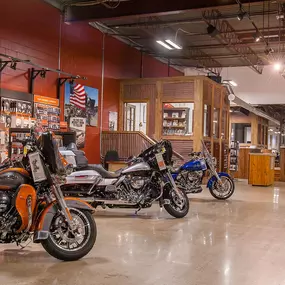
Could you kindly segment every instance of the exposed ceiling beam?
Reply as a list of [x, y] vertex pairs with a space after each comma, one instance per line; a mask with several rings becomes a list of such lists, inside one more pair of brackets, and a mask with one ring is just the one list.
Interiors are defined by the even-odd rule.
[[[190, 10], [195, 9], [202, 9], [222, 6], [231, 5], [236, 5], [236, 0], [193, 0], [189, 1], [183, 0], [170, 1], [160, 0], [155, 0], [155, 4], [153, 0], [143, 0], [145, 1], [137, 0], [123, 2], [115, 9], [108, 9], [102, 5], [84, 6], [65, 6], [65, 21], [71, 22], [74, 21], [97, 21], [105, 19], [117, 18], [133, 16], [152, 15], [157, 14], [155, 15], [171, 14]], [[260, 0], [251, 0], [251, 3], [260, 2]]]
[[[111, 25], [108, 26], [115, 28], [150, 28], [154, 26], [155, 27], [166, 27], [184, 24], [202, 23], [204, 22], [202, 16], [199, 17], [198, 17], [187, 19], [180, 19], [172, 21], [157, 21], [155, 20], [151, 17], [145, 18], [143, 22], [141, 18], [137, 18], [137, 22], [123, 24], [115, 25], [117, 24]], [[251, 12], [251, 14], [250, 14], [252, 18], [259, 16], [263, 16], [264, 13], [266, 16], [271, 15], [276, 15], [278, 11], [279, 10], [275, 9], [273, 10], [268, 10], [264, 12], [266, 13], [260, 12]], [[218, 15], [218, 19], [236, 19], [238, 15], [238, 8], [236, 13], [227, 14], [223, 14], [219, 16]]]
[[245, 45], [244, 46], [238, 45], [243, 43], [239, 36], [235, 32], [234, 28], [225, 20], [221, 20], [214, 17], [222, 14], [217, 10], [212, 10], [210, 11], [208, 10], [203, 12], [203, 17], [205, 22], [210, 25], [215, 29], [213, 33], [215, 32], [215, 37], [230, 50], [234, 50], [237, 54], [241, 55], [243, 60], [255, 71], [260, 74], [262, 74], [263, 67], [264, 63], [262, 61], [254, 52], [250, 47]]

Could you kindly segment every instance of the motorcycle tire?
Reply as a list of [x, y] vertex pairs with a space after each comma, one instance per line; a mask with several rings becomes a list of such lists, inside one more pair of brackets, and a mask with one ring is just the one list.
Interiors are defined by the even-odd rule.
[[[96, 224], [91, 212], [87, 211], [84, 211], [76, 209], [70, 209], [71, 214], [78, 212], [83, 217], [88, 225], [90, 231], [86, 241], [85, 241], [83, 247], [77, 250], [70, 250], [61, 248], [56, 242], [52, 235], [51, 231], [47, 240], [42, 241], [42, 246], [49, 254], [57, 259], [64, 261], [72, 261], [79, 260], [90, 252], [94, 245], [96, 240], [97, 235], [97, 231]], [[55, 217], [54, 217], [52, 222], [51, 227], [52, 228]]]
[[214, 181], [211, 188], [209, 188], [209, 190], [212, 196], [217, 199], [220, 200], [225, 200], [231, 197], [233, 194], [235, 190], [235, 185], [233, 179], [230, 177], [224, 176], [220, 177], [223, 178], [229, 181], [230, 185], [231, 185], [231, 189], [228, 194], [224, 196], [220, 196], [215, 193], [215, 186], [217, 182], [218, 181]]
[[176, 218], [182, 218], [186, 216], [188, 214], [190, 205], [189, 204], [189, 200], [185, 191], [186, 190], [180, 189], [180, 190], [184, 200], [184, 204], [182, 209], [177, 209], [178, 207], [174, 200], [176, 195], [174, 191], [175, 190], [170, 187], [167, 188], [170, 188], [166, 190], [164, 194], [164, 199], [166, 199], [170, 200], [170, 204], [165, 204], [164, 207], [167, 212], [172, 216]]

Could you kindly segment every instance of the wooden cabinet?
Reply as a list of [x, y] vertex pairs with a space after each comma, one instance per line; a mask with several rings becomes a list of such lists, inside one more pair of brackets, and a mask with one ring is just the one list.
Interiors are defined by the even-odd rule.
[[275, 159], [274, 155], [273, 155], [269, 153], [250, 153], [249, 166], [249, 179], [248, 183], [253, 185], [256, 186], [269, 186], [273, 184], [274, 182], [274, 173]]

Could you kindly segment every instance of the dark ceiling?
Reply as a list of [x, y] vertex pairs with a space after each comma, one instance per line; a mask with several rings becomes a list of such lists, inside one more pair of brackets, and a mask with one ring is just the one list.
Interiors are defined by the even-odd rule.
[[[118, 37], [143, 52], [167, 61], [173, 66], [182, 67], [201, 68], [218, 74], [222, 67], [243, 66], [248, 66], [260, 74], [263, 66], [274, 62], [283, 59], [285, 39], [285, 7], [281, 1], [244, 1], [240, 4], [238, 0], [187, 0], [166, 1], [158, 0], [153, 1], [145, 0], [82, 1], [46, 0], [64, 11], [65, 21], [88, 21], [92, 26], [102, 29], [112, 35]], [[183, 46], [183, 50], [168, 50], [157, 44], [156, 40], [165, 40], [169, 38]], [[215, 30], [210, 36], [207, 29], [210, 25]], [[237, 16], [243, 12], [243, 20], [238, 20]], [[260, 41], [256, 41], [254, 36], [260, 36]]]

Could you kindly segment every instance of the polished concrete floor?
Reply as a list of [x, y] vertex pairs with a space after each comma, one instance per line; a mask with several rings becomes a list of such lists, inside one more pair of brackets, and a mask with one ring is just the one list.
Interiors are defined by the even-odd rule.
[[0, 246], [0, 285], [90, 285], [121, 285], [217, 285], [285, 285], [285, 184], [280, 183], [268, 188], [250, 187], [244, 182], [237, 182], [235, 195], [229, 201], [217, 201], [207, 192], [190, 196], [191, 211], [187, 217], [179, 220], [171, 218], [167, 213], [156, 206], [149, 210], [142, 211], [138, 216], [134, 216], [132, 211], [104, 210], [97, 211], [96, 216], [98, 231], [98, 237], [95, 247], [87, 257], [77, 262], [67, 263], [59, 262], [51, 257], [38, 245], [32, 245], [21, 251], [14, 246]]

